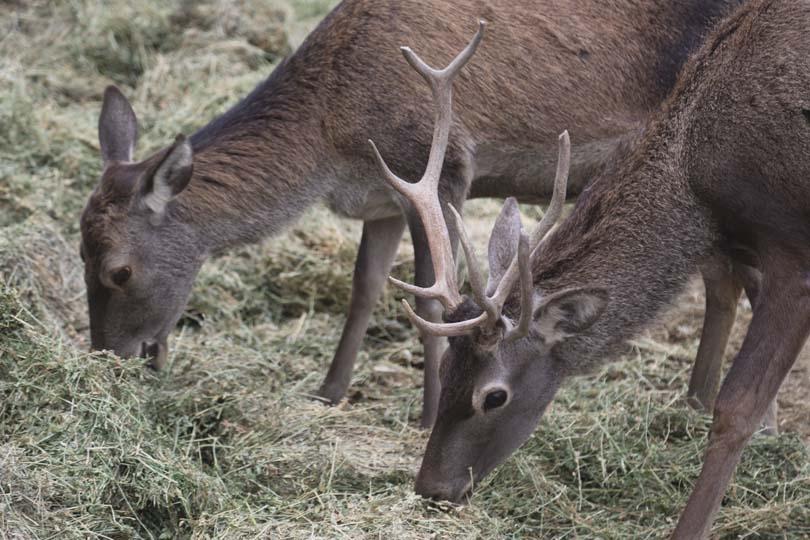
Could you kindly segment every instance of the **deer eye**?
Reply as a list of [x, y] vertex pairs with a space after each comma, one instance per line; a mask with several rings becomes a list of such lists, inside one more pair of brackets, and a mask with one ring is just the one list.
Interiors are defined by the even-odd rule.
[[484, 411], [488, 411], [502, 406], [506, 403], [508, 396], [507, 392], [503, 390], [495, 390], [487, 394], [484, 401]]
[[112, 281], [118, 286], [122, 286], [130, 279], [132, 272], [130, 266], [124, 266], [115, 270], [112, 275]]

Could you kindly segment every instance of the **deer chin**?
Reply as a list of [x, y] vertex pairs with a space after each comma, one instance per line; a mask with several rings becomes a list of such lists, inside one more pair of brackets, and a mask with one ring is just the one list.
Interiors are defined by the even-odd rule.
[[[167, 334], [163, 336], [145, 340], [139, 339], [134, 340], [124, 346], [118, 346], [114, 348], [109, 348], [119, 357], [125, 359], [140, 359], [145, 360], [145, 365], [149, 368], [155, 371], [160, 371], [166, 364], [168, 353]], [[94, 350], [104, 350], [104, 347], [98, 347]]]
[[139, 357], [147, 359], [147, 366], [156, 371], [160, 371], [165, 365], [167, 360], [168, 352], [167, 337], [163, 337], [158, 339], [142, 342]]
[[178, 314], [174, 317], [158, 332], [154, 338], [141, 341], [137, 356], [146, 360], [146, 366], [155, 371], [160, 371], [165, 367], [168, 357], [168, 336], [176, 325], [182, 313], [182, 308]]

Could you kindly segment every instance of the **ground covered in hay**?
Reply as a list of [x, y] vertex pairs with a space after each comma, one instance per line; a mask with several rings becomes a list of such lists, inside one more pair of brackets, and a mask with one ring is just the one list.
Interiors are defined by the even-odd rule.
[[[330, 7], [329, 0], [73, 1], [0, 3], [0, 538], [661, 538], [669, 531], [697, 474], [710, 419], [683, 406], [686, 383], [699, 336], [702, 293], [697, 283], [668, 317], [634, 342], [632, 353], [589, 377], [572, 382], [561, 393], [531, 440], [479, 488], [469, 506], [438, 507], [413, 495], [412, 482], [427, 436], [416, 427], [420, 408], [420, 347], [390, 290], [376, 312], [347, 402], [327, 408], [309, 397], [321, 380], [338, 339], [360, 227], [315, 207], [286, 235], [229, 254], [204, 266], [186, 314], [175, 333], [169, 368], [159, 375], [104, 353], [87, 354], [87, 326], [78, 242], [78, 214], [100, 171], [96, 127], [102, 89], [110, 82], [118, 83], [132, 99], [142, 124], [141, 152], [156, 148], [221, 111], [260, 81]], [[810, 538], [809, 372], [806, 361], [797, 366], [781, 396], [783, 436], [755, 439], [747, 450], [712, 533], [717, 538]], [[471, 206], [475, 229], [485, 233], [498, 205], [485, 201]], [[395, 272], [404, 277], [410, 272], [410, 249], [405, 243]], [[749, 314], [743, 305], [735, 337], [738, 343]]]

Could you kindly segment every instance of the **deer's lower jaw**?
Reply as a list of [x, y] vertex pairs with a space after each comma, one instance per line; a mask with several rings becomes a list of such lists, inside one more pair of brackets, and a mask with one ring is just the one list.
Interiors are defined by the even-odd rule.
[[167, 337], [165, 336], [143, 341], [134, 340], [123, 346], [93, 346], [92, 350], [110, 350], [120, 357], [126, 359], [142, 359], [146, 360], [146, 366], [155, 370], [159, 370], [163, 368], [166, 362], [168, 353]]
[[147, 359], [147, 366], [158, 371], [164, 367], [166, 362], [168, 349], [166, 338], [161, 338], [163, 339], [146, 341], [141, 344], [141, 349], [139, 357]]

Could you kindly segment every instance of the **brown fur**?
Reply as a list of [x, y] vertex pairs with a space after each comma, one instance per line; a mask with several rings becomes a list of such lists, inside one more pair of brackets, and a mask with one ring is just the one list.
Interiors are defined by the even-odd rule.
[[[580, 147], [590, 144], [606, 148], [597, 156], [583, 156], [574, 163], [574, 178], [585, 179], [619, 139], [636, 128], [666, 95], [690, 45], [699, 40], [711, 17], [726, 10], [727, 2], [636, 2], [586, 3], [573, 9], [569, 2], [509, 2], [510, 6], [470, 1], [397, 3], [367, 0], [344, 2], [313, 32], [300, 49], [239, 105], [194, 135], [195, 176], [188, 191], [177, 200], [189, 218], [216, 224], [223, 241], [241, 240], [245, 213], [267, 223], [268, 230], [247, 232], [249, 237], [274, 232], [282, 225], [264, 214], [286, 208], [295, 215], [313, 200], [324, 196], [338, 213], [363, 218], [360, 200], [342, 200], [346, 188], [357, 199], [383, 187], [365, 140], [373, 136], [383, 155], [390, 156], [392, 168], [412, 177], [421, 172], [433, 128], [425, 85], [398, 55], [399, 45], [412, 44], [431, 65], [444, 65], [471, 35], [477, 16], [488, 21], [490, 30], [483, 46], [455, 87], [456, 119], [446, 166], [452, 171], [471, 166], [472, 196], [522, 195], [529, 200], [548, 197], [551, 189], [523, 166], [499, 170], [490, 164], [476, 163], [476, 154], [509, 156], [523, 164], [530, 158], [537, 173], [553, 166], [557, 147], [547, 142], [566, 127]], [[582, 182], [573, 181], [572, 192], [577, 194]], [[588, 99], [582, 99], [581, 89], [587, 89]], [[381, 186], [351, 185], [372, 182]]]
[[[535, 264], [535, 280], [548, 292], [579, 283], [598, 283], [612, 290], [617, 310], [604, 320], [616, 322], [604, 331], [618, 341], [651, 319], [672, 298], [699, 263], [718, 252], [733, 256], [740, 264], [762, 264], [770, 243], [808, 244], [810, 227], [805, 219], [810, 190], [802, 175], [809, 172], [808, 124], [800, 112], [810, 104], [810, 80], [801, 24], [785, 24], [789, 15], [803, 22], [808, 3], [792, 1], [776, 7], [760, 0], [735, 13], [688, 64], [664, 111], [648, 126], [645, 137], [590, 185], [578, 202], [577, 209], [549, 241]], [[657, 285], [637, 290], [639, 281]]]
[[[810, 106], [810, 3], [806, 0], [751, 0], [723, 23], [685, 68], [671, 98], [634, 142], [618, 154], [581, 195], [572, 214], [546, 241], [533, 265], [534, 281], [539, 305], [555, 291], [584, 290], [582, 299], [559, 306], [551, 321], [538, 308], [533, 334], [519, 343], [503, 343], [493, 352], [475, 344], [476, 336], [453, 339], [442, 366], [443, 391], [438, 418], [416, 483], [419, 493], [456, 500], [470, 488], [470, 466], [477, 480], [504, 459], [528, 437], [564, 378], [602, 363], [675, 299], [689, 278], [706, 263], [719, 257], [735, 266], [755, 265], [762, 277], [761, 288], [752, 295], [753, 317], [745, 340], [720, 391], [703, 468], [673, 538], [705, 538], [743, 447], [757, 427], [810, 331], [810, 127], [806, 112]], [[488, 413], [476, 413], [476, 390], [495, 386], [511, 395], [509, 405]], [[468, 302], [450, 320], [463, 320], [480, 311]], [[589, 319], [573, 332], [566, 325], [584, 312]], [[516, 296], [506, 308], [513, 314], [518, 308]], [[589, 295], [590, 290], [602, 291], [603, 297]]]
[[[351, 379], [352, 364], [393, 255], [386, 247], [397, 243], [406, 219], [415, 244], [417, 283], [426, 286], [433, 279], [423, 229], [414, 212], [384, 184], [365, 141], [372, 136], [396, 173], [413, 180], [423, 170], [431, 138], [432, 124], [425, 85], [401, 57], [398, 47], [410, 43], [428, 63], [441, 67], [472, 35], [477, 17], [490, 22], [486, 40], [455, 85], [455, 119], [440, 188], [442, 199], [460, 208], [466, 197], [513, 195], [527, 201], [547, 198], [556, 155], [555, 134], [567, 127], [575, 143], [569, 192], [574, 195], [621, 148], [671, 89], [677, 70], [711, 24], [740, 0], [595, 1], [473, 0], [347, 0], [339, 5], [289, 58], [245, 99], [190, 137], [194, 152], [192, 177], [188, 187], [171, 200], [160, 216], [151, 216], [139, 201], [145, 190], [134, 188], [131, 204], [110, 204], [103, 192], [113, 183], [148, 185], [151, 161], [110, 165], [84, 214], [83, 240], [89, 249], [101, 238], [115, 239], [91, 258], [139, 269], [129, 286], [116, 291], [103, 309], [90, 297], [94, 345], [130, 355], [157, 329], [161, 341], [182, 309], [196, 268], [208, 255], [279, 232], [316, 201], [325, 201], [335, 212], [366, 221], [358, 261], [352, 305], [339, 348], [320, 394], [334, 402], [341, 400]], [[134, 115], [122, 95], [111, 102], [101, 139], [134, 134]], [[426, 335], [426, 390], [425, 425], [431, 424], [438, 394], [434, 382], [442, 343]], [[95, 289], [114, 264], [88, 264], [88, 288]], [[101, 146], [123, 155], [135, 142], [125, 138]], [[417, 312], [436, 320], [434, 304], [417, 301]], [[158, 296], [147, 292], [173, 283], [174, 294]]]

